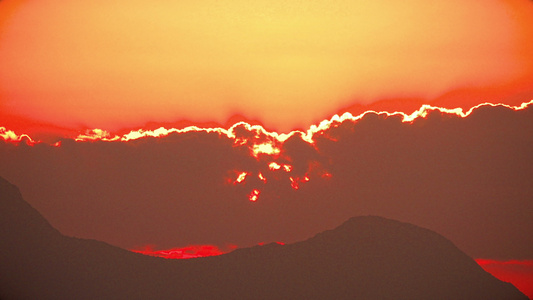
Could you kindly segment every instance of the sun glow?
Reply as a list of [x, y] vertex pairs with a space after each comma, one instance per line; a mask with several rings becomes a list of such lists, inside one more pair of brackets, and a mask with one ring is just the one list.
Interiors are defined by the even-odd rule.
[[286, 172], [291, 172], [292, 170], [292, 166], [290, 165], [285, 164], [284, 163], [283, 168], [285, 171]]
[[517, 91], [513, 83], [526, 81], [531, 88], [532, 8], [529, 1], [469, 0], [444, 1], [428, 5], [427, 1], [415, 0], [399, 3], [387, 1], [295, 1], [267, 0], [222, 2], [213, 0], [193, 1], [165, 1], [155, 5], [139, 0], [105, 2], [48, 0], [38, 1], [7, 0], [0, 3], [0, 30], [2, 34], [0, 85], [1, 113], [10, 113], [65, 127], [83, 123], [89, 128], [102, 128], [113, 131], [122, 128], [143, 127], [147, 122], [181, 120], [224, 122], [236, 114], [251, 116], [280, 131], [306, 127], [352, 103], [367, 105], [383, 99], [413, 97], [428, 103], [451, 91], [467, 87], [492, 87], [496, 83], [508, 84], [506, 91]]
[[279, 164], [275, 162], [271, 162], [269, 165], [269, 169], [272, 170], [277, 170], [281, 169], [281, 165], [279, 165]]
[[267, 182], [267, 180], [265, 176], [261, 173], [259, 173], [258, 176], [259, 179], [265, 183]]
[[107, 131], [100, 129], [95, 129], [91, 130], [87, 130], [85, 134], [81, 134], [76, 137], [75, 140], [79, 142], [88, 141], [102, 140], [107, 141], [116, 141], [120, 139], [120, 137], [116, 136], [111, 136], [111, 134]]
[[236, 180], [235, 179], [234, 184], [240, 183], [244, 182], [244, 181], [246, 178], [248, 174], [247, 172], [241, 172], [238, 176]]
[[291, 187], [296, 190], [297, 190], [300, 188], [300, 184], [308, 182], [310, 179], [308, 175], [306, 175], [302, 178], [296, 177], [291, 177], [289, 178], [291, 182]]
[[280, 149], [274, 146], [270, 143], [263, 143], [258, 145], [254, 145], [252, 150], [253, 152], [254, 157], [259, 157], [259, 155], [264, 154], [272, 156], [277, 155], [280, 153]]
[[252, 190], [252, 191], [249, 196], [249, 200], [252, 202], [256, 202], [258, 199], [261, 192], [257, 189], [256, 189]]

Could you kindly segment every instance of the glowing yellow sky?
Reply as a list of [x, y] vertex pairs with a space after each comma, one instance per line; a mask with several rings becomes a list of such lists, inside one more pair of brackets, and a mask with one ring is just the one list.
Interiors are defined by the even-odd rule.
[[0, 109], [59, 124], [85, 124], [89, 126], [110, 129], [141, 124], [148, 121], [169, 121], [181, 119], [223, 122], [236, 113], [261, 120], [268, 126], [283, 130], [309, 125], [335, 112], [341, 107], [355, 103], [365, 104], [387, 97], [418, 97], [432, 99], [452, 89], [512, 81], [532, 74], [533, 50], [532, 46], [533, 10], [531, 1], [465, 0], [430, 1], [424, 0], [391, 1], [325, 0], [311, 1], [253, 0], [216, 1], [212, 0], [178, 1], [110, 1], [50, 0], [26, 1], [4, 0], [0, 5]]

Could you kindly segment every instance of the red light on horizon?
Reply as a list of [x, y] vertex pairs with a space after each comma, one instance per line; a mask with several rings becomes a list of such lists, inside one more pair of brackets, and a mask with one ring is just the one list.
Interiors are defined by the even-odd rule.
[[[272, 243], [274, 243], [280, 245], [285, 245], [285, 244], [284, 242], [276, 241]], [[263, 242], [257, 243], [258, 246], [264, 246], [268, 244], [264, 242]]]
[[[526, 260], [522, 261], [516, 260], [502, 261], [487, 259], [474, 259], [484, 270], [500, 280], [511, 283], [530, 298], [533, 296], [533, 260]], [[150, 256], [160, 257], [168, 259], [186, 259], [213, 256], [222, 255], [238, 248], [236, 245], [230, 245], [226, 247], [229, 251], [224, 251], [218, 247], [213, 245], [191, 245], [186, 247], [161, 250], [156, 250], [151, 246], [146, 246], [141, 249], [133, 249], [129, 251]], [[285, 245], [285, 242], [276, 241], [275, 243], [279, 245]], [[263, 246], [267, 243], [261, 242], [257, 246]]]
[[475, 259], [475, 260], [480, 266], [489, 265], [515, 265], [528, 266], [533, 267], [533, 260], [508, 260], [504, 261], [489, 259]]
[[[203, 257], [213, 256], [220, 255], [226, 253], [220, 249], [216, 246], [210, 245], [190, 245], [190, 246], [179, 248], [175, 248], [164, 250], [154, 250], [152, 246], [146, 246], [142, 249], [134, 249], [130, 251], [138, 253], [145, 255], [165, 258], [168, 259], [185, 259]], [[238, 247], [234, 245], [229, 245], [230, 250], [234, 250]]]
[[518, 289], [527, 296], [533, 299], [533, 260], [514, 260], [502, 261], [487, 259], [474, 259], [484, 270], [500, 280], [511, 283]]

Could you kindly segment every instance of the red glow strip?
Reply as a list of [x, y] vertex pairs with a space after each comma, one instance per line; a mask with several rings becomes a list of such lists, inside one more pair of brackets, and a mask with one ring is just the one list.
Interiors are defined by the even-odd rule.
[[531, 299], [533, 299], [533, 260], [514, 260], [502, 261], [487, 259], [476, 259], [475, 261], [487, 272], [502, 281], [509, 282]]
[[524, 266], [533, 267], [533, 260], [511, 260], [503, 261], [487, 259], [475, 259], [475, 260], [480, 266], [489, 265], [517, 265]]
[[[136, 249], [130, 250], [133, 252], [151, 256], [162, 257], [168, 259], [185, 259], [192, 258], [213, 256], [220, 255], [226, 253], [220, 249], [216, 246], [210, 245], [191, 245], [186, 247], [180, 248], [175, 248], [164, 250], [155, 250], [150, 246], [146, 246], [142, 249]], [[233, 250], [237, 248], [234, 244], [227, 247]]]

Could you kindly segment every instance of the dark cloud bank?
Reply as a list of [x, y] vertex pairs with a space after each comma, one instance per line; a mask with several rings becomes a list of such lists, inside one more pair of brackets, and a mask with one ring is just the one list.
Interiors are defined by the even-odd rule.
[[[518, 111], [502, 107], [480, 107], [466, 118], [435, 111], [410, 123], [403, 123], [400, 117], [368, 114], [358, 121], [334, 122], [331, 127], [315, 134], [312, 146], [296, 135], [281, 144], [279, 158], [261, 154], [257, 159], [250, 154], [250, 143], [236, 146], [233, 139], [215, 132], [175, 133], [163, 138], [147, 138], [126, 142], [78, 142], [63, 139], [61, 146], [0, 143], [0, 175], [19, 187], [25, 199], [60, 231], [67, 235], [100, 240], [127, 249], [153, 244], [160, 249], [202, 244], [250, 246], [262, 242], [281, 241], [289, 243], [306, 239], [323, 230], [332, 228], [353, 216], [372, 214], [409, 222], [441, 233], [472, 257], [499, 259], [533, 259], [533, 111], [531, 107]], [[290, 173], [268, 168], [271, 161], [294, 166]], [[309, 182], [300, 182], [298, 191], [291, 187], [291, 179], [309, 177]], [[251, 203], [247, 197], [254, 188], [260, 190], [259, 200]], [[239, 172], [249, 172], [244, 183], [232, 184]], [[241, 135], [255, 135], [242, 129]], [[265, 176], [266, 183], [258, 177], [259, 172]]]

